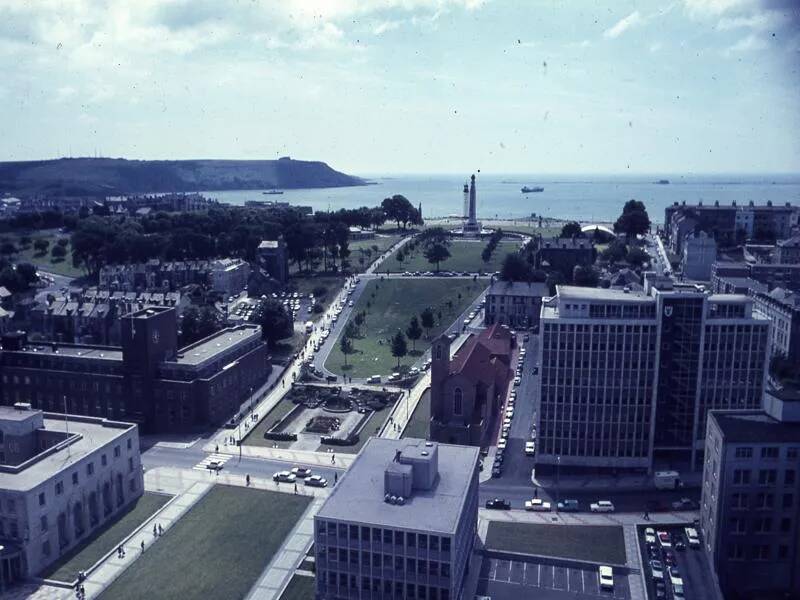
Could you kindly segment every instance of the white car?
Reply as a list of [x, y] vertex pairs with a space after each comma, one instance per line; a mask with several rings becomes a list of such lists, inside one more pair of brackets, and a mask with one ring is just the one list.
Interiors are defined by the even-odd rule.
[[327, 480], [323, 477], [319, 475], [313, 475], [305, 479], [305, 485], [311, 487], [323, 487], [323, 488], [327, 486]]
[[526, 456], [534, 456], [535, 454], [535, 442], [531, 441], [529, 441], [525, 443], [525, 447], [524, 451]]
[[504, 427], [505, 426], [510, 426], [513, 419], [506, 417], [503, 422]]
[[599, 581], [599, 585], [601, 589], [612, 590], [614, 586], [613, 575], [613, 571], [612, 567], [608, 566], [600, 566], [598, 569]]
[[521, 378], [519, 377], [515, 377], [514, 380], [514, 386], [519, 386], [521, 382]]
[[510, 407], [506, 409], [506, 418], [511, 419], [513, 418], [514, 413], [514, 409], [511, 407]]
[[655, 560], [651, 560], [649, 564], [653, 579], [658, 580], [664, 580], [664, 572], [662, 563], [658, 560], [653, 559]]
[[648, 544], [655, 544], [656, 542], [655, 530], [652, 528], [646, 528], [645, 531], [645, 542]]
[[524, 507], [526, 511], [545, 512], [551, 511], [551, 503], [538, 498], [534, 498], [525, 502]]
[[273, 480], [277, 482], [294, 483], [296, 480], [296, 476], [288, 471], [283, 471], [273, 474]]
[[597, 513], [610, 512], [614, 512], [615, 508], [612, 502], [605, 500], [600, 500], [595, 503], [590, 503], [590, 511]]
[[683, 582], [678, 569], [675, 565], [668, 568], [669, 579], [670, 577], [670, 582], [673, 587], [674, 588], [678, 586], [683, 587]]
[[501, 439], [498, 441], [497, 448], [503, 450], [506, 448], [507, 444], [507, 440], [505, 439]]

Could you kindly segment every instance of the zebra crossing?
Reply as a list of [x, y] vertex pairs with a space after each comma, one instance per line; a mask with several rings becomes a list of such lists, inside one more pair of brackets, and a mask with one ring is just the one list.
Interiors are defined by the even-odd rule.
[[231, 458], [231, 455], [213, 453], [208, 455], [200, 462], [196, 465], [192, 467], [195, 470], [206, 471], [211, 469], [210, 464], [215, 461], [220, 467]]

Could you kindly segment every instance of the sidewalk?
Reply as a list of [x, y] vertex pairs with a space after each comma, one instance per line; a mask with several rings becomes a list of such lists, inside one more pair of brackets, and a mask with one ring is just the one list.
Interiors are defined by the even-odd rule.
[[499, 521], [561, 525], [616, 525], [620, 526], [646, 524], [650, 526], [689, 523], [694, 519], [699, 517], [699, 511], [667, 512], [651, 513], [649, 521], [643, 521], [641, 513], [607, 513], [603, 514], [589, 513], [529, 512], [522, 510], [514, 510], [502, 511], [479, 508], [479, 519], [490, 521]]
[[[534, 484], [544, 488], [557, 488], [561, 491], [587, 491], [596, 490], [600, 491], [607, 490], [621, 491], [656, 490], [652, 475], [636, 475], [604, 476], [600, 475], [594, 476], [566, 476], [562, 475], [557, 478], [550, 475], [540, 477], [537, 473], [534, 477]], [[682, 488], [691, 489], [700, 487], [702, 482], [702, 472], [681, 472]]]

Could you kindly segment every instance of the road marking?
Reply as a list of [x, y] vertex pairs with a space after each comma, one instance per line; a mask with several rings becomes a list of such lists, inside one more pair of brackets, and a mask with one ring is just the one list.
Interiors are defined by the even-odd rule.
[[553, 589], [558, 589], [556, 588], [555, 579], [555, 565], [553, 565], [552, 568], [552, 581]]
[[192, 467], [195, 470], [205, 471], [208, 470], [208, 466], [207, 466], [210, 462], [215, 460], [222, 464], [228, 461], [231, 457], [231, 455], [227, 455], [219, 454], [214, 453], [209, 455], [196, 465]]
[[541, 564], [537, 564], [537, 587], [541, 587], [540, 583], [541, 579]]
[[526, 582], [527, 578], [527, 562], [523, 563], [524, 567], [523, 572], [523, 583]]
[[581, 592], [584, 593], [585, 593], [585, 577], [584, 579], [585, 574], [585, 570], [582, 569], [581, 572], [581, 576], [582, 588]]
[[568, 567], [566, 570], [566, 591], [569, 592], [569, 584], [570, 574], [570, 570]]

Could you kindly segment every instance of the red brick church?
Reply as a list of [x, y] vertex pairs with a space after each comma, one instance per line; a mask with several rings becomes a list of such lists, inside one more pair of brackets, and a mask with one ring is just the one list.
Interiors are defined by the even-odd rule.
[[436, 339], [432, 345], [430, 438], [437, 442], [479, 446], [488, 445], [493, 422], [498, 414], [513, 374], [510, 364], [515, 340], [506, 326], [495, 325], [476, 335], [472, 334], [454, 356], [450, 359], [450, 339], [444, 335]]

